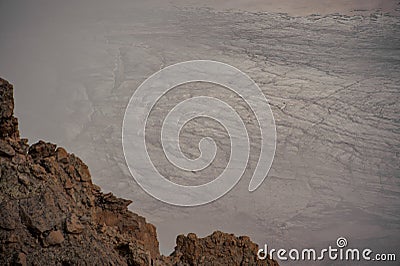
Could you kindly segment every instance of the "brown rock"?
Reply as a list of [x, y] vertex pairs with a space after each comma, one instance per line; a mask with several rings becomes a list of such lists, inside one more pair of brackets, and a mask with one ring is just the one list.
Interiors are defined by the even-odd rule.
[[91, 180], [91, 176], [89, 170], [90, 169], [86, 166], [88, 165], [82, 164], [78, 170], [79, 175], [80, 173], [81, 181], [86, 182], [92, 181]]
[[63, 235], [61, 231], [57, 230], [55, 231], [51, 231], [45, 239], [45, 244], [48, 246], [58, 245], [62, 243], [65, 240]]
[[81, 161], [78, 157], [74, 156], [72, 156], [73, 160], [73, 165], [80, 178], [79, 180], [83, 182], [91, 182], [91, 177], [89, 169], [87, 165]]
[[23, 172], [29, 172], [26, 162], [26, 156], [24, 154], [20, 154], [16, 153], [15, 156], [12, 157], [12, 162], [19, 168], [18, 171]]
[[174, 252], [171, 255], [171, 259], [173, 263], [182, 263], [182, 265], [261, 265], [279, 265], [274, 261], [269, 259], [263, 260], [258, 260], [257, 254], [258, 250], [258, 246], [249, 240], [251, 239], [245, 236], [237, 237], [232, 234], [228, 234], [217, 231], [211, 235], [204, 238], [198, 238], [194, 233], [189, 233], [187, 236], [181, 235], [177, 237], [177, 245]]
[[31, 233], [35, 235], [39, 235], [47, 231], [49, 231], [56, 226], [61, 227], [63, 219], [61, 215], [60, 204], [64, 203], [55, 195], [60, 191], [54, 192], [53, 193], [53, 189], [48, 188], [47, 190], [43, 190], [41, 194], [28, 197], [24, 198], [19, 201], [19, 207], [21, 218], [21, 222], [29, 229]]
[[29, 187], [31, 183], [27, 175], [22, 173], [18, 175], [18, 180], [19, 182], [27, 187]]
[[74, 187], [74, 183], [72, 182], [70, 178], [66, 178], [64, 184], [65, 189], [70, 189]]
[[47, 179], [46, 178], [46, 171], [41, 165], [37, 164], [31, 164], [30, 167], [30, 169], [33, 175], [37, 178], [41, 180]]
[[13, 86], [6, 81], [0, 78], [0, 137], [11, 137], [19, 140], [18, 123], [17, 118], [13, 117], [14, 105], [13, 90]]
[[15, 155], [15, 151], [12, 146], [5, 141], [0, 139], [0, 154], [1, 154], [11, 157]]
[[80, 179], [77, 174], [76, 170], [74, 166], [69, 164], [65, 168], [66, 174], [67, 172], [70, 177], [71, 178], [77, 181], [80, 181]]
[[66, 230], [68, 233], [75, 234], [79, 234], [83, 232], [84, 227], [80, 222], [78, 217], [74, 214], [73, 214], [68, 218], [66, 220]]
[[31, 155], [33, 159], [38, 159], [54, 156], [55, 154], [56, 145], [51, 143], [47, 143], [43, 141], [39, 141], [39, 142], [29, 147], [28, 154], [30, 154]]
[[17, 243], [19, 242], [19, 238], [15, 233], [11, 233], [8, 239], [7, 240], [8, 243]]
[[26, 266], [27, 264], [26, 254], [22, 252], [19, 252], [16, 258], [15, 265], [22, 266]]
[[0, 89], [1, 87], [0, 94], [0, 119], [4, 119], [11, 118], [13, 114], [14, 106], [13, 93], [13, 89], [12, 85], [7, 82], [6, 80], [0, 79]]
[[18, 220], [19, 220], [18, 210], [18, 206], [16, 201], [11, 200], [9, 201], [4, 201], [0, 203], [0, 218], [1, 216], [0, 223], [0, 228], [2, 228], [8, 230], [13, 230], [16, 228]]
[[60, 147], [58, 147], [56, 151], [56, 157], [58, 162], [64, 163], [68, 163], [68, 154], [64, 148]]

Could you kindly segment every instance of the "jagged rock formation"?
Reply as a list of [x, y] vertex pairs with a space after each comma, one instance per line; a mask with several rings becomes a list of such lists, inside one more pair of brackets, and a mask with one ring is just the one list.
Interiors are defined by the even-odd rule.
[[252, 242], [249, 237], [246, 236], [236, 237], [232, 234], [223, 233], [218, 231], [204, 238], [198, 238], [195, 234], [191, 233], [186, 236], [180, 235], [177, 237], [175, 251], [171, 254], [173, 265], [180, 265], [180, 263], [184, 265], [278, 265], [276, 262], [272, 261], [265, 262], [257, 259], [256, 254], [258, 250], [258, 246]]
[[7, 81], [0, 79], [0, 261], [0, 265], [213, 265], [278, 265], [274, 260], [258, 261], [256, 255], [258, 248], [248, 237], [236, 237], [230, 234], [217, 232], [201, 240], [193, 234], [178, 236], [175, 251], [168, 257], [160, 255], [156, 232], [156, 228], [142, 217], [129, 211], [127, 207], [132, 201], [118, 198], [110, 193], [104, 195], [98, 186], [92, 183], [88, 167], [76, 156], [53, 144], [41, 141], [29, 147], [27, 139], [20, 139], [17, 120], [13, 115], [14, 106], [13, 87]]

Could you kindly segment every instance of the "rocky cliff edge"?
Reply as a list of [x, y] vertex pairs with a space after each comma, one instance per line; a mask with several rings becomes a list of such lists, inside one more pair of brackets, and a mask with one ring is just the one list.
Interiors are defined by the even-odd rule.
[[269, 259], [264, 261], [257, 260], [258, 246], [247, 237], [239, 237], [217, 231], [205, 238], [198, 238], [195, 234], [181, 235], [177, 237], [175, 251], [168, 257], [160, 255], [155, 227], [139, 215], [132, 212], [127, 208], [131, 201], [119, 198], [110, 193], [104, 195], [99, 187], [92, 183], [91, 176], [88, 168], [78, 157], [55, 145], [41, 141], [30, 146], [27, 139], [20, 138], [17, 119], [13, 115], [14, 105], [13, 86], [6, 81], [0, 78], [0, 255], [0, 265], [278, 265], [275, 261]]

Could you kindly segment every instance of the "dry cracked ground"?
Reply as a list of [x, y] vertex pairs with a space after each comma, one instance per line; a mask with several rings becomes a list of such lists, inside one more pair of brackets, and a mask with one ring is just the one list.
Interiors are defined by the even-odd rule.
[[[324, 248], [335, 243], [339, 236], [345, 236], [352, 247], [368, 247], [376, 251], [397, 252], [400, 244], [400, 127], [400, 27], [399, 12], [356, 12], [349, 14], [295, 16], [279, 13], [216, 10], [211, 8], [140, 2], [109, 5], [81, 4], [76, 8], [69, 4], [52, 4], [45, 7], [29, 6], [29, 11], [18, 13], [18, 8], [11, 9], [9, 14], [19, 14], [21, 18], [2, 17], [1, 75], [15, 84], [16, 114], [21, 122], [21, 129], [32, 142], [39, 137], [58, 143], [78, 155], [89, 165], [95, 183], [105, 190], [133, 201], [132, 208], [157, 226], [161, 251], [166, 254], [173, 250], [175, 235], [192, 232], [204, 237], [216, 229], [241, 235], [248, 235], [261, 246], [265, 243], [274, 248]], [[275, 159], [265, 182], [255, 192], [249, 193], [247, 187], [259, 155], [259, 137], [253, 114], [239, 97], [220, 87], [200, 84], [175, 89], [161, 100], [150, 117], [150, 132], [147, 136], [150, 154], [161, 172], [178, 184], [200, 184], [211, 180], [222, 171], [230, 153], [225, 131], [216, 123], [203, 119], [193, 121], [184, 128], [181, 136], [182, 148], [190, 156], [198, 156], [198, 139], [205, 135], [214, 136], [220, 148], [215, 162], [202, 173], [185, 173], [172, 168], [165, 159], [160, 148], [159, 131], [163, 116], [178, 102], [196, 95], [206, 95], [223, 99], [236, 108], [248, 127], [252, 142], [250, 160], [247, 170], [237, 186], [218, 201], [199, 207], [190, 208], [174, 207], [156, 200], [141, 190], [129, 173], [122, 151], [121, 130], [124, 111], [133, 92], [150, 75], [168, 65], [192, 59], [209, 59], [227, 63], [240, 69], [254, 79], [269, 100], [277, 127], [277, 145]]]

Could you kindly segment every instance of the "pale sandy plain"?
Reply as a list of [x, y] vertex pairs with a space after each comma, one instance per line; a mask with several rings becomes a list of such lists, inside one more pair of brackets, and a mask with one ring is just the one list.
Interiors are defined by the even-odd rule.
[[[101, 1], [70, 3], [53, 1], [1, 3], [0, 75], [15, 84], [16, 113], [20, 120], [22, 134], [33, 142], [39, 139], [45, 139], [66, 147], [88, 163], [95, 183], [119, 196], [134, 200], [131, 209], [143, 215], [157, 227], [162, 252], [168, 253], [172, 250], [176, 235], [191, 232], [204, 236], [218, 230], [249, 236], [260, 245], [266, 243], [275, 248], [323, 248], [334, 243], [338, 236], [345, 236], [352, 247], [369, 248], [383, 252], [397, 252], [400, 245], [400, 133], [399, 129], [400, 97], [400, 27], [398, 1], [310, 1], [259, 1], [162, 1], [117, 1], [111, 5]], [[228, 149], [222, 147], [214, 167], [205, 173], [182, 173], [171, 168], [163, 158], [159, 145], [157, 126], [165, 112], [178, 101], [199, 93], [222, 98], [236, 107], [245, 117], [250, 129], [254, 129], [251, 158], [248, 170], [238, 185], [220, 200], [203, 206], [191, 208], [173, 207], [156, 200], [141, 190], [129, 174], [122, 152], [121, 127], [125, 108], [132, 93], [149, 75], [170, 64], [193, 59], [211, 59], [231, 64], [250, 75], [258, 84], [270, 102], [277, 126], [277, 147], [275, 160], [266, 181], [256, 192], [248, 193], [247, 187], [257, 156], [257, 128], [252, 124], [254, 119], [240, 99], [218, 87], [203, 87], [201, 91], [188, 87], [183, 92], [169, 94], [154, 112], [150, 125], [154, 128], [148, 138], [152, 154], [161, 171], [177, 183], [192, 184], [208, 181], [223, 168]], [[227, 143], [223, 130], [209, 121], [199, 120], [187, 126], [182, 136], [182, 144], [189, 154], [196, 155], [196, 138], [205, 134], [212, 134], [222, 146]], [[323, 265], [335, 265], [327, 260]]]
[[178, 0], [171, 0], [171, 3], [181, 6], [195, 7], [209, 7], [221, 11], [232, 10], [230, 11], [240, 10], [238, 11], [259, 12], [286, 13], [292, 16], [305, 16], [313, 14], [317, 14], [324, 15], [337, 13], [349, 15], [362, 12], [369, 13], [378, 10], [385, 12], [395, 13], [398, 6], [398, 1], [388, 0], [338, 0], [334, 1], [328, 0], [246, 0], [208, 0], [202, 1], [190, 0], [186, 1]]

